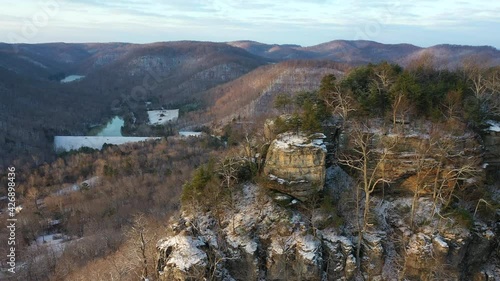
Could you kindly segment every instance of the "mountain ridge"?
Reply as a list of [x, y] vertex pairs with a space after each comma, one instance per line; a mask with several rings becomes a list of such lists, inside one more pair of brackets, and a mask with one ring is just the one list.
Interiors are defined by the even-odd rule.
[[[457, 66], [466, 57], [472, 55], [482, 56], [490, 61], [491, 66], [500, 65], [500, 50], [492, 46], [478, 46], [447, 44], [445, 43], [427, 47], [422, 47], [406, 43], [388, 44], [367, 40], [334, 40], [310, 46], [302, 46], [294, 44], [270, 44], [249, 40], [222, 42], [194, 41], [185, 40], [175, 41], [157, 42], [142, 44], [118, 42], [104, 43], [66, 43], [16, 44], [0, 43], [0, 67], [31, 75], [40, 79], [46, 79], [51, 73], [76, 71], [85, 74], [107, 63], [112, 62], [128, 54], [161, 48], [175, 47], [180, 48], [196, 45], [203, 46], [211, 45], [220, 47], [226, 45], [245, 51], [252, 55], [276, 62], [286, 60], [310, 59], [331, 60], [344, 63], [359, 64], [374, 63], [385, 61], [401, 64], [405, 66], [411, 61], [423, 53], [431, 54], [441, 61], [445, 61], [448, 68]], [[101, 63], [96, 66], [95, 62]]]
[[[10, 106], [0, 113], [0, 120], [11, 120], [3, 126], [6, 130], [0, 134], [0, 142], [7, 161], [18, 154], [25, 155], [33, 154], [31, 140], [37, 139], [42, 150], [47, 150], [54, 134], [82, 134], [88, 126], [101, 123], [115, 115], [134, 114], [141, 124], [147, 122], [146, 103], [152, 108], [168, 108], [182, 104], [199, 106], [200, 102], [208, 105], [207, 109], [217, 111], [212, 116], [218, 121], [243, 115], [250, 116], [271, 110], [272, 97], [280, 91], [294, 88], [310, 91], [317, 87], [322, 75], [337, 71], [335, 64], [325, 67], [322, 63], [340, 64], [352, 66], [379, 62], [384, 60], [405, 66], [429, 53], [435, 58], [434, 65], [452, 68], [461, 64], [464, 59], [470, 56], [482, 57], [492, 65], [500, 65], [500, 51], [492, 47], [459, 46], [446, 44], [423, 48], [408, 44], [384, 44], [372, 41], [358, 41], [336, 40], [308, 47], [291, 44], [268, 44], [246, 40], [245, 41], [223, 42], [176, 41], [145, 44], [121, 43], [84, 43], [0, 44], [0, 99], [9, 100]], [[63, 85], [58, 81], [68, 75], [85, 75], [85, 79]], [[260, 68], [289, 62], [278, 67], [263, 69], [239, 81], [235, 80]], [[233, 112], [227, 112], [232, 108], [238, 108]], [[271, 84], [260, 83], [265, 80]], [[39, 124], [42, 119], [45, 125]]]
[[[500, 64], [500, 51], [492, 46], [477, 46], [446, 44], [440, 44], [428, 47], [421, 47], [407, 43], [388, 44], [367, 40], [334, 40], [316, 45], [303, 47], [298, 45], [292, 45], [266, 44], [253, 41], [243, 40], [239, 41], [228, 42], [230, 45], [239, 47], [258, 55], [277, 60], [298, 59], [327, 59], [341, 62], [358, 64], [371, 63], [375, 63], [385, 61], [402, 64], [404, 66], [413, 58], [423, 52], [428, 52], [432, 55], [436, 56], [440, 55], [439, 50], [458, 53], [445, 67], [456, 67], [467, 56], [472, 53], [492, 60], [491, 66]], [[442, 60], [447, 60], [451, 55], [445, 57], [438, 57]]]

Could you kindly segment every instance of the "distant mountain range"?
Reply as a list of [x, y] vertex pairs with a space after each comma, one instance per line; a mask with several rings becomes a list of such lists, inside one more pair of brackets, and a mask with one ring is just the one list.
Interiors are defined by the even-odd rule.
[[500, 65], [500, 51], [493, 47], [485, 46], [438, 45], [426, 48], [419, 47], [409, 44], [384, 44], [372, 41], [360, 40], [356, 41], [336, 40], [330, 42], [308, 47], [287, 44], [283, 45], [267, 44], [251, 41], [237, 41], [225, 43], [216, 43], [185, 41], [144, 44], [112, 43], [96, 43], [76, 44], [58, 43], [36, 44], [10, 44], [0, 43], [0, 67], [22, 74], [43, 79], [58, 72], [88, 74], [106, 66], [113, 66], [126, 64], [138, 57], [159, 55], [167, 57], [205, 56], [204, 60], [214, 59], [221, 60], [228, 59], [252, 66], [264, 64], [269, 61], [300, 60], [326, 60], [354, 64], [376, 63], [382, 61], [387, 61], [405, 65], [410, 61], [425, 53], [433, 56], [438, 64], [448, 67], [453, 67], [459, 64], [465, 57], [473, 55], [480, 56], [489, 61], [491, 65]]
[[357, 64], [375, 63], [383, 61], [387, 61], [405, 65], [412, 60], [425, 53], [434, 57], [437, 63], [445, 67], [452, 67], [456, 66], [466, 57], [472, 55], [480, 56], [490, 61], [491, 65], [500, 65], [500, 51], [493, 47], [487, 46], [472, 46], [450, 45], [445, 44], [424, 48], [408, 44], [384, 44], [372, 41], [360, 40], [355, 41], [339, 40], [333, 41], [309, 47], [302, 47], [298, 45], [273, 45], [250, 41], [241, 41], [229, 42], [230, 45], [244, 49], [253, 54], [268, 58], [278, 60], [301, 59], [323, 59], [346, 63]]

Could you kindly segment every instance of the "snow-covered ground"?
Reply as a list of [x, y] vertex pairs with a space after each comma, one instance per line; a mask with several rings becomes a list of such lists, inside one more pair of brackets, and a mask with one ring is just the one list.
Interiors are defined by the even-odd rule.
[[67, 187], [60, 190], [55, 193], [57, 195], [61, 195], [68, 194], [72, 192], [78, 191], [80, 190], [80, 186], [76, 184], [74, 184], [72, 185]]
[[179, 135], [185, 137], [198, 137], [202, 135], [203, 134], [202, 132], [186, 131], [179, 131]]
[[66, 77], [59, 82], [64, 83], [68, 83], [83, 79], [84, 77], [85, 79], [85, 76], [79, 75], [70, 75]]
[[41, 245], [55, 245], [60, 244], [69, 239], [70, 238], [60, 233], [57, 233], [53, 234], [43, 235], [36, 238], [36, 244], [40, 246]]
[[54, 146], [56, 151], [62, 151], [77, 150], [83, 147], [87, 147], [95, 149], [101, 149], [105, 143], [109, 144], [118, 145], [137, 142], [144, 141], [152, 139], [160, 139], [156, 137], [115, 137], [93, 136], [54, 136]]
[[188, 270], [190, 268], [194, 265], [198, 265], [205, 266], [207, 263], [207, 257], [206, 253], [198, 248], [204, 246], [204, 242], [199, 239], [194, 238], [189, 236], [178, 235], [165, 240], [160, 240], [157, 245], [157, 248], [162, 249], [174, 248], [175, 249], [168, 258], [167, 264], [165, 265], [176, 267], [184, 271]]
[[498, 122], [491, 120], [489, 120], [485, 122], [489, 125], [490, 125], [489, 129], [487, 130], [495, 132], [500, 132], [500, 122]]
[[323, 141], [326, 137], [324, 134], [316, 134], [309, 136], [295, 134], [290, 132], [288, 133], [284, 133], [279, 135], [274, 142], [275, 146], [280, 148], [284, 150], [288, 149], [292, 149], [295, 147], [317, 147], [323, 149], [326, 153], [326, 147]]
[[55, 192], [56, 195], [62, 195], [67, 194], [78, 191], [83, 187], [90, 188], [92, 188], [96, 186], [100, 183], [100, 178], [96, 176], [88, 179], [84, 181], [79, 184], [73, 184]]
[[173, 109], [175, 110], [161, 110], [147, 111], [149, 119], [150, 124], [155, 125], [162, 125], [170, 121], [173, 121], [177, 119], [179, 115], [179, 110], [177, 109]]

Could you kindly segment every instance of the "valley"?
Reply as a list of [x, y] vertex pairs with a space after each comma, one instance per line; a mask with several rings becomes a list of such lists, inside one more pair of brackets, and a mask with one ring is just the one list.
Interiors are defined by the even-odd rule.
[[[241, 41], [222, 43], [184, 41], [143, 44], [115, 43], [69, 44], [64, 43], [0, 45], [0, 184], [8, 186], [7, 167], [16, 167], [16, 200], [22, 208], [17, 215], [18, 275], [0, 274], [8, 280], [427, 280], [496, 280], [500, 278], [500, 215], [498, 127], [500, 120], [500, 51], [492, 47], [443, 45], [423, 48], [408, 44], [385, 44], [362, 40], [338, 40], [308, 47]], [[0, 200], [1, 219], [7, 219], [7, 200]], [[8, 229], [0, 229], [3, 238]]]

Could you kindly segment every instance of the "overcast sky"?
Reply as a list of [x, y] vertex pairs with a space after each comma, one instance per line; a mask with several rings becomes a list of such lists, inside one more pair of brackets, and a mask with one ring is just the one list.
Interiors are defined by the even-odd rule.
[[337, 39], [353, 40], [358, 39], [370, 40], [386, 43], [409, 43], [424, 47], [444, 43], [470, 45], [489, 45], [500, 48], [500, 1], [491, 0], [483, 1], [424, 0], [420, 1], [364, 0], [341, 1], [337, 0], [283, 1], [245, 0], [166, 0], [162, 1], [140, 0], [0, 0], [0, 42], [16, 43], [61, 42], [127, 42], [142, 43], [181, 40], [216, 41], [252, 40], [267, 43], [289, 43], [309, 46]]

